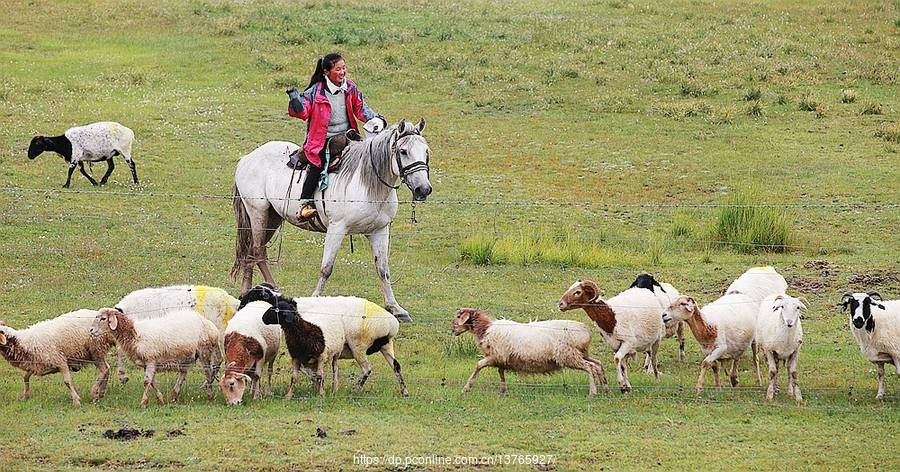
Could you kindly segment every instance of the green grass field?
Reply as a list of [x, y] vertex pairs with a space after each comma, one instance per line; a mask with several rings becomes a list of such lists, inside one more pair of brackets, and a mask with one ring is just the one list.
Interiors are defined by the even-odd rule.
[[[550, 470], [899, 469], [900, 379], [889, 373], [886, 401], [875, 402], [875, 368], [862, 358], [836, 303], [844, 290], [878, 290], [887, 299], [900, 298], [900, 85], [900, 2], [514, 1], [261, 2], [257, 1], [0, 1], [0, 304], [0, 319], [17, 328], [79, 308], [109, 307], [134, 288], [199, 282], [237, 291], [229, 278], [235, 235], [230, 194], [236, 159], [268, 140], [302, 141], [303, 123], [287, 118], [285, 88], [305, 85], [317, 56], [339, 49], [371, 106], [392, 121], [427, 118], [434, 192], [410, 223], [410, 205], [402, 205], [392, 230], [391, 265], [395, 293], [416, 321], [402, 327], [397, 349], [412, 395], [399, 399], [393, 376], [381, 360], [362, 392], [348, 387], [357, 370], [350, 360], [341, 363], [344, 387], [334, 397], [316, 398], [307, 382], [293, 401], [282, 400], [290, 371], [286, 355], [279, 358], [274, 397], [233, 407], [205, 401], [200, 370], [191, 370], [182, 403], [140, 410], [139, 370], [125, 387], [113, 383], [103, 401], [74, 408], [58, 374], [32, 380], [32, 400], [22, 402], [20, 372], [0, 361], [0, 470], [179, 468], [202, 470], [363, 469], [362, 456], [411, 458], [411, 464], [374, 464], [374, 470], [467, 469], [436, 458], [492, 457], [496, 463], [480, 467]], [[474, 306], [514, 320], [568, 318], [591, 322], [582, 312], [558, 313], [555, 302], [576, 278], [592, 278], [611, 296], [625, 288], [644, 269], [706, 304], [749, 266], [774, 264], [810, 304], [800, 365], [805, 404], [797, 405], [783, 394], [769, 405], [744, 365], [739, 388], [693, 395], [701, 350], [689, 334], [686, 363], [675, 365], [676, 343], [666, 339], [660, 357], [665, 375], [658, 386], [632, 362], [633, 394], [610, 392], [588, 400], [584, 375], [570, 372], [544, 377], [509, 376], [510, 395], [499, 397], [496, 371], [484, 370], [471, 393], [460, 392], [479, 355], [470, 337], [452, 338], [449, 325], [457, 306]], [[108, 186], [95, 190], [78, 174], [64, 192], [66, 165], [52, 153], [29, 162], [25, 154], [32, 135], [59, 135], [68, 127], [103, 120], [117, 120], [136, 131], [135, 158], [142, 183], [134, 187], [121, 160]], [[322, 237], [290, 227], [268, 252], [279, 261], [275, 276], [288, 294], [308, 295], [318, 276]], [[356, 238], [354, 254], [345, 241], [327, 292], [382, 300], [365, 238]], [[762, 251], [733, 229], [786, 230], [779, 251]], [[125, 427], [155, 430], [155, 435], [124, 442], [102, 438], [104, 431]], [[595, 327], [594, 351], [615, 383], [612, 356]], [[765, 214], [757, 224], [729, 205], [743, 201]], [[86, 399], [95, 369], [74, 374], [77, 389]], [[538, 455], [552, 455], [550, 464], [516, 463]], [[162, 387], [171, 388], [175, 376], [162, 373]]]

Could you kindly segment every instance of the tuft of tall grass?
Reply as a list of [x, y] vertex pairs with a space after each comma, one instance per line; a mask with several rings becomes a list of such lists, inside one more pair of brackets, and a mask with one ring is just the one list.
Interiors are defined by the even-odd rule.
[[762, 91], [758, 88], [754, 88], [747, 91], [742, 97], [744, 101], [752, 102], [761, 100], [762, 95]]
[[731, 247], [741, 253], [768, 252], [787, 252], [794, 237], [792, 228], [784, 211], [776, 208], [761, 206], [742, 193], [737, 193], [731, 200], [728, 205], [720, 209], [714, 229], [714, 238], [719, 246]]
[[598, 241], [579, 239], [571, 235], [557, 235], [535, 232], [491, 238], [485, 235], [476, 235], [465, 238], [460, 244], [461, 258], [475, 264], [484, 265], [498, 265], [509, 264], [526, 266], [542, 264], [589, 268], [600, 268], [618, 266], [628, 266], [641, 267], [646, 260], [648, 252], [644, 247], [627, 250], [621, 247], [601, 246], [602, 238]]
[[880, 103], [869, 102], [869, 103], [864, 104], [860, 111], [860, 115], [883, 115], [883, 109]]
[[474, 341], [472, 336], [466, 335], [461, 336], [445, 336], [443, 343], [443, 352], [445, 357], [454, 357], [465, 358], [476, 357], [480, 354], [480, 350]]
[[799, 102], [798, 106], [801, 111], [816, 111], [819, 105], [819, 103], [816, 99], [809, 95], [805, 95]]
[[467, 237], [461, 241], [460, 246], [461, 259], [466, 260], [476, 265], [490, 265], [493, 260], [493, 255], [494, 239], [484, 233], [480, 233], [475, 235]]
[[746, 112], [748, 116], [755, 117], [759, 117], [764, 115], [764, 110], [760, 102], [758, 100], [750, 103], [747, 108]]
[[691, 239], [694, 235], [694, 229], [690, 218], [687, 214], [680, 212], [676, 212], [673, 218], [672, 227], [670, 234], [673, 239]]
[[900, 123], [895, 123], [891, 124], [887, 124], [875, 132], [875, 136], [883, 139], [890, 142], [900, 144]]
[[843, 89], [841, 93], [841, 97], [840, 99], [841, 103], [845, 103], [846, 104], [855, 102], [857, 98], [857, 95], [855, 91], [851, 89]]

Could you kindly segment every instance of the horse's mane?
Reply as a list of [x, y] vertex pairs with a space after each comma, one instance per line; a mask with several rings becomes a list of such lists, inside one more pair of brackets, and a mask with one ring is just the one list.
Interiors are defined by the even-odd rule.
[[[369, 194], [374, 193], [380, 189], [387, 190], [390, 189], [380, 182], [379, 176], [387, 181], [390, 171], [391, 162], [389, 158], [391, 153], [391, 144], [397, 125], [386, 129], [373, 138], [358, 142], [351, 141], [347, 147], [343, 150], [342, 157], [343, 162], [337, 176], [350, 179], [353, 174], [359, 174], [362, 182]], [[369, 155], [374, 156], [372, 160]]]

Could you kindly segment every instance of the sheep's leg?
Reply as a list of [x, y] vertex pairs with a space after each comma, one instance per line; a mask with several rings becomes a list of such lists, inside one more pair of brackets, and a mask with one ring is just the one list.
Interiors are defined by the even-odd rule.
[[66, 183], [63, 186], [63, 188], [69, 188], [71, 183], [71, 178], [74, 171], [78, 165], [76, 162], [74, 162], [70, 164], [68, 171]]
[[878, 390], [876, 396], [876, 400], [883, 400], [885, 393], [885, 377], [884, 362], [876, 362], [878, 377]]
[[739, 382], [738, 375], [738, 365], [739, 357], [732, 360], [731, 368], [729, 375], [731, 384], [733, 388], [737, 386]]
[[126, 368], [125, 355], [121, 348], [117, 346], [116, 349], [116, 362], [118, 377], [122, 385], [126, 384], [129, 379], [127, 375]]
[[274, 355], [271, 360], [267, 364], [267, 387], [265, 393], [266, 396], [268, 397], [272, 396], [272, 379], [275, 357]]
[[476, 365], [474, 372], [470, 376], [465, 385], [463, 389], [463, 393], [469, 391], [474, 383], [476, 377], [480, 370], [488, 366], [492, 366], [492, 360], [488, 357], [479, 360]]
[[380, 349], [383, 356], [394, 372], [400, 387], [400, 392], [402, 396], [408, 396], [408, 391], [401, 372], [401, 366], [395, 356], [393, 349], [393, 340]]
[[123, 157], [125, 157], [126, 161], [130, 168], [133, 179], [134, 185], [139, 183], [138, 177], [136, 171], [136, 165], [134, 161], [130, 158], [130, 153], [127, 154], [123, 153]]
[[777, 390], [778, 361], [775, 355], [774, 351], [765, 351], [766, 361], [769, 373], [769, 384], [766, 395], [766, 399], [769, 401], [773, 400]]
[[[64, 383], [69, 389], [72, 398], [73, 404], [80, 405], [80, 397], [74, 387], [71, 375], [67, 362], [64, 359], [59, 365], [59, 369], [62, 374]], [[882, 372], [883, 374], [883, 367]]]
[[335, 258], [340, 247], [343, 239], [346, 234], [346, 228], [331, 226], [326, 233], [323, 255], [320, 270], [320, 277], [312, 296], [315, 297], [320, 296], [323, 292], [327, 281], [333, 271]]
[[701, 363], [701, 370], [696, 389], [697, 393], [699, 394], [704, 386], [705, 374], [707, 369], [712, 369], [715, 376], [716, 387], [721, 390], [721, 385], [719, 381], [718, 372], [718, 367], [716, 363], [721, 355], [725, 352], [727, 346], [721, 345], [715, 348]]
[[656, 341], [651, 347], [651, 349], [648, 355], [650, 359], [651, 367], [652, 372], [650, 372], [655, 378], [657, 384], [660, 380], [660, 373], [658, 369], [658, 360], [657, 356], [660, 343], [660, 341]]
[[[593, 397], [597, 395], [597, 390], [595, 381], [594, 377], [595, 365], [583, 358], [581, 365], [572, 366], [572, 368], [586, 371], [588, 375], [589, 393], [589, 397]], [[503, 370], [500, 368], [502, 385], [503, 389], [502, 392], [505, 393], [505, 381], [502, 374]]]
[[891, 358], [893, 362], [896, 370], [897, 375], [900, 376], [900, 356], [895, 356]]
[[105, 173], [102, 177], [99, 183], [100, 185], [104, 185], [107, 183], [108, 179], [112, 173], [114, 168], [114, 160], [112, 157], [107, 160], [108, 165], [107, 169]]
[[313, 375], [313, 382], [317, 390], [320, 397], [323, 397], [325, 393], [324, 380], [324, 366], [327, 359], [320, 358], [317, 363], [316, 369]]
[[172, 403], [177, 403], [179, 399], [182, 386], [187, 374], [187, 368], [181, 367], [178, 372], [178, 376], [175, 384], [171, 393]]
[[798, 382], [798, 372], [799, 348], [790, 357], [788, 362], [789, 380], [789, 394], [792, 394], [797, 402], [802, 402], [802, 396]]
[[631, 391], [632, 387], [628, 379], [627, 370], [627, 357], [632, 354], [630, 346], [625, 343], [624, 342], [616, 353], [614, 357], [616, 364], [619, 385], [622, 393], [627, 393]]
[[218, 345], [215, 345], [212, 351], [208, 353], [200, 359], [203, 367], [206, 379], [204, 385], [207, 392], [207, 397], [211, 402], [215, 397], [213, 387], [219, 366], [219, 361], [221, 354], [218, 350]]
[[679, 322], [676, 329], [676, 335], [678, 342], [679, 347], [679, 351], [678, 360], [679, 364], [683, 362], [685, 357], [685, 345], [684, 328], [685, 322]]
[[85, 171], [83, 162], [79, 162], [78, 165], [81, 174], [88, 179], [90, 183], [94, 186], [98, 185], [97, 181], [95, 180]]
[[723, 366], [724, 369], [724, 364], [722, 361], [718, 361], [713, 363], [711, 367], [714, 375], [714, 379], [715, 387], [718, 391], [722, 391], [722, 386], [720, 381], [719, 372], [719, 366]]
[[25, 371], [23, 375], [24, 386], [23, 395], [23, 401], [30, 399], [30, 378], [33, 374], [29, 371]]
[[353, 352], [354, 357], [361, 370], [361, 374], [356, 386], [357, 389], [362, 389], [369, 376], [371, 375], [372, 370], [371, 365], [365, 353], [365, 351], [360, 349], [359, 352]]
[[650, 354], [648, 351], [645, 355], [645, 359], [644, 362], [643, 367], [646, 371], [648, 374], [652, 375], [653, 373], [651, 366]]
[[590, 357], [585, 357], [585, 361], [586, 360], [594, 365], [595, 369], [595, 374], [600, 383], [604, 390], [608, 392], [609, 390], [608, 384], [604, 368], [600, 362]]
[[144, 383], [145, 387], [143, 396], [140, 404], [142, 408], [146, 408], [149, 398], [148, 394], [151, 387], [155, 392], [159, 406], [161, 406], [165, 404], [164, 398], [162, 392], [157, 387], [155, 383], [155, 375], [157, 367], [155, 363], [148, 363], [145, 368], [145, 376]]
[[758, 346], [755, 340], [751, 342], [752, 360], [755, 374], [756, 384], [757, 386], [761, 386], [762, 381], [760, 371], [758, 351]]
[[286, 401], [292, 399], [295, 383], [296, 383], [299, 367], [297, 361], [292, 361], [292, 369], [291, 374], [288, 391], [285, 396]]
[[96, 401], [100, 400], [104, 395], [107, 389], [110, 370], [110, 367], [105, 358], [100, 358], [93, 363], [97, 366], [99, 373], [97, 379], [91, 390], [92, 399]]
[[[498, 373], [500, 381], [500, 394], [504, 395], [508, 393], [508, 390], [505, 377], [505, 368], [498, 368]], [[588, 371], [590, 377], [592, 378], [592, 375], [590, 371]]]

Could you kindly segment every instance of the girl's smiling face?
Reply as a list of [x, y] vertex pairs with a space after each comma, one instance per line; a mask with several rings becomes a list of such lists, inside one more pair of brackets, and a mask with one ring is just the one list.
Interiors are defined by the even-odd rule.
[[328, 70], [325, 73], [329, 80], [336, 85], [340, 86], [344, 81], [347, 71], [345, 60], [341, 59], [331, 65], [333, 66]]

